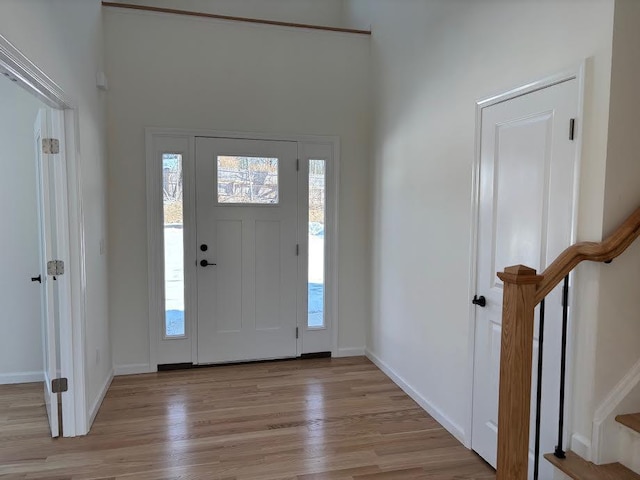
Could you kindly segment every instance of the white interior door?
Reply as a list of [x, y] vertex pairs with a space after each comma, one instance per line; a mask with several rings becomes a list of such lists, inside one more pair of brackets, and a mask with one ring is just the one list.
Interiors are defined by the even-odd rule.
[[297, 354], [296, 288], [298, 259], [297, 232], [297, 142], [289, 142], [219, 138], [196, 138], [196, 197], [198, 272], [197, 356], [199, 364], [291, 357]]
[[42, 108], [37, 116], [34, 127], [34, 137], [36, 157], [36, 162], [40, 243], [40, 263], [42, 310], [44, 373], [44, 396], [52, 437], [59, 437], [58, 395], [52, 392], [52, 380], [58, 378], [59, 363], [59, 292], [56, 277], [47, 273], [47, 262], [56, 258], [56, 215], [55, 168], [52, 164], [55, 156], [42, 147], [50, 137], [51, 123], [51, 111]]
[[[477, 307], [475, 341], [472, 448], [492, 465], [496, 467], [498, 398], [503, 286], [496, 273], [511, 265], [523, 264], [541, 271], [572, 242], [577, 145], [569, 138], [570, 121], [578, 115], [578, 83], [575, 79], [484, 108], [481, 119], [480, 200], [478, 235], [477, 294], [486, 297], [486, 308]], [[543, 378], [541, 453], [552, 453], [557, 437], [557, 427], [562, 306], [560, 292], [557, 288], [546, 300], [546, 311]], [[535, 398], [532, 394], [531, 460], [533, 459]], [[552, 468], [541, 461], [540, 478], [552, 478]], [[538, 352], [538, 316], [536, 314], [534, 360]], [[533, 393], [538, 373], [534, 371]]]

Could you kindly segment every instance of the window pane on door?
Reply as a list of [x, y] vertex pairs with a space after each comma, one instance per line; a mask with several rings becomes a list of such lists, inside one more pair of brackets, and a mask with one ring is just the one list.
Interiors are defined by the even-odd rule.
[[325, 247], [326, 189], [326, 160], [309, 160], [309, 223], [308, 234], [309, 247], [308, 270], [308, 328], [323, 328], [325, 324]]
[[217, 156], [218, 202], [228, 204], [278, 204], [279, 200], [278, 175], [278, 158], [272, 158], [228, 156]]
[[185, 319], [184, 267], [183, 200], [183, 180], [182, 155], [178, 154], [165, 153], [162, 157], [163, 163], [163, 198], [164, 232], [165, 289], [165, 319], [164, 338], [181, 337], [186, 336]]

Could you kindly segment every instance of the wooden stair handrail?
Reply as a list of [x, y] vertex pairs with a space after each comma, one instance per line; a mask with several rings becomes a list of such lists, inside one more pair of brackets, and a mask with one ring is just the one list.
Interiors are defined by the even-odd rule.
[[583, 242], [575, 244], [564, 251], [540, 274], [544, 278], [537, 286], [534, 299], [536, 305], [541, 302], [581, 261], [607, 262], [612, 260], [623, 253], [640, 235], [640, 207], [624, 221], [616, 231], [602, 242]]
[[602, 242], [582, 242], [568, 248], [540, 275], [533, 269], [522, 265], [509, 267], [497, 274], [504, 284], [501, 344], [496, 480], [526, 480], [528, 473], [532, 362], [534, 331], [534, 309], [581, 261], [607, 262], [622, 254], [640, 235], [640, 207], [614, 232]]

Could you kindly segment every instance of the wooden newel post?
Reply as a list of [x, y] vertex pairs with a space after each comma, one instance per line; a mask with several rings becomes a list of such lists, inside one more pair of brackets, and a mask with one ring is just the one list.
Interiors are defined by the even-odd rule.
[[504, 272], [497, 274], [504, 284], [500, 372], [497, 462], [497, 480], [527, 480], [529, 443], [533, 340], [534, 336], [534, 317], [536, 285], [544, 278], [537, 275], [534, 269], [520, 265], [506, 268]]

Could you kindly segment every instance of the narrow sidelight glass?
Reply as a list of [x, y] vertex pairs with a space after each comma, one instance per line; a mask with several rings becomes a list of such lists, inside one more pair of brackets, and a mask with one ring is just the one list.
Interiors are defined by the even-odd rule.
[[308, 239], [309, 243], [308, 274], [308, 328], [325, 328], [325, 252], [326, 248], [325, 239], [326, 199], [326, 160], [309, 160], [309, 218]]
[[183, 179], [182, 154], [165, 153], [162, 157], [163, 165], [163, 201], [164, 235], [165, 287], [165, 313], [164, 338], [177, 338], [186, 336], [185, 319], [184, 262], [183, 199]]

